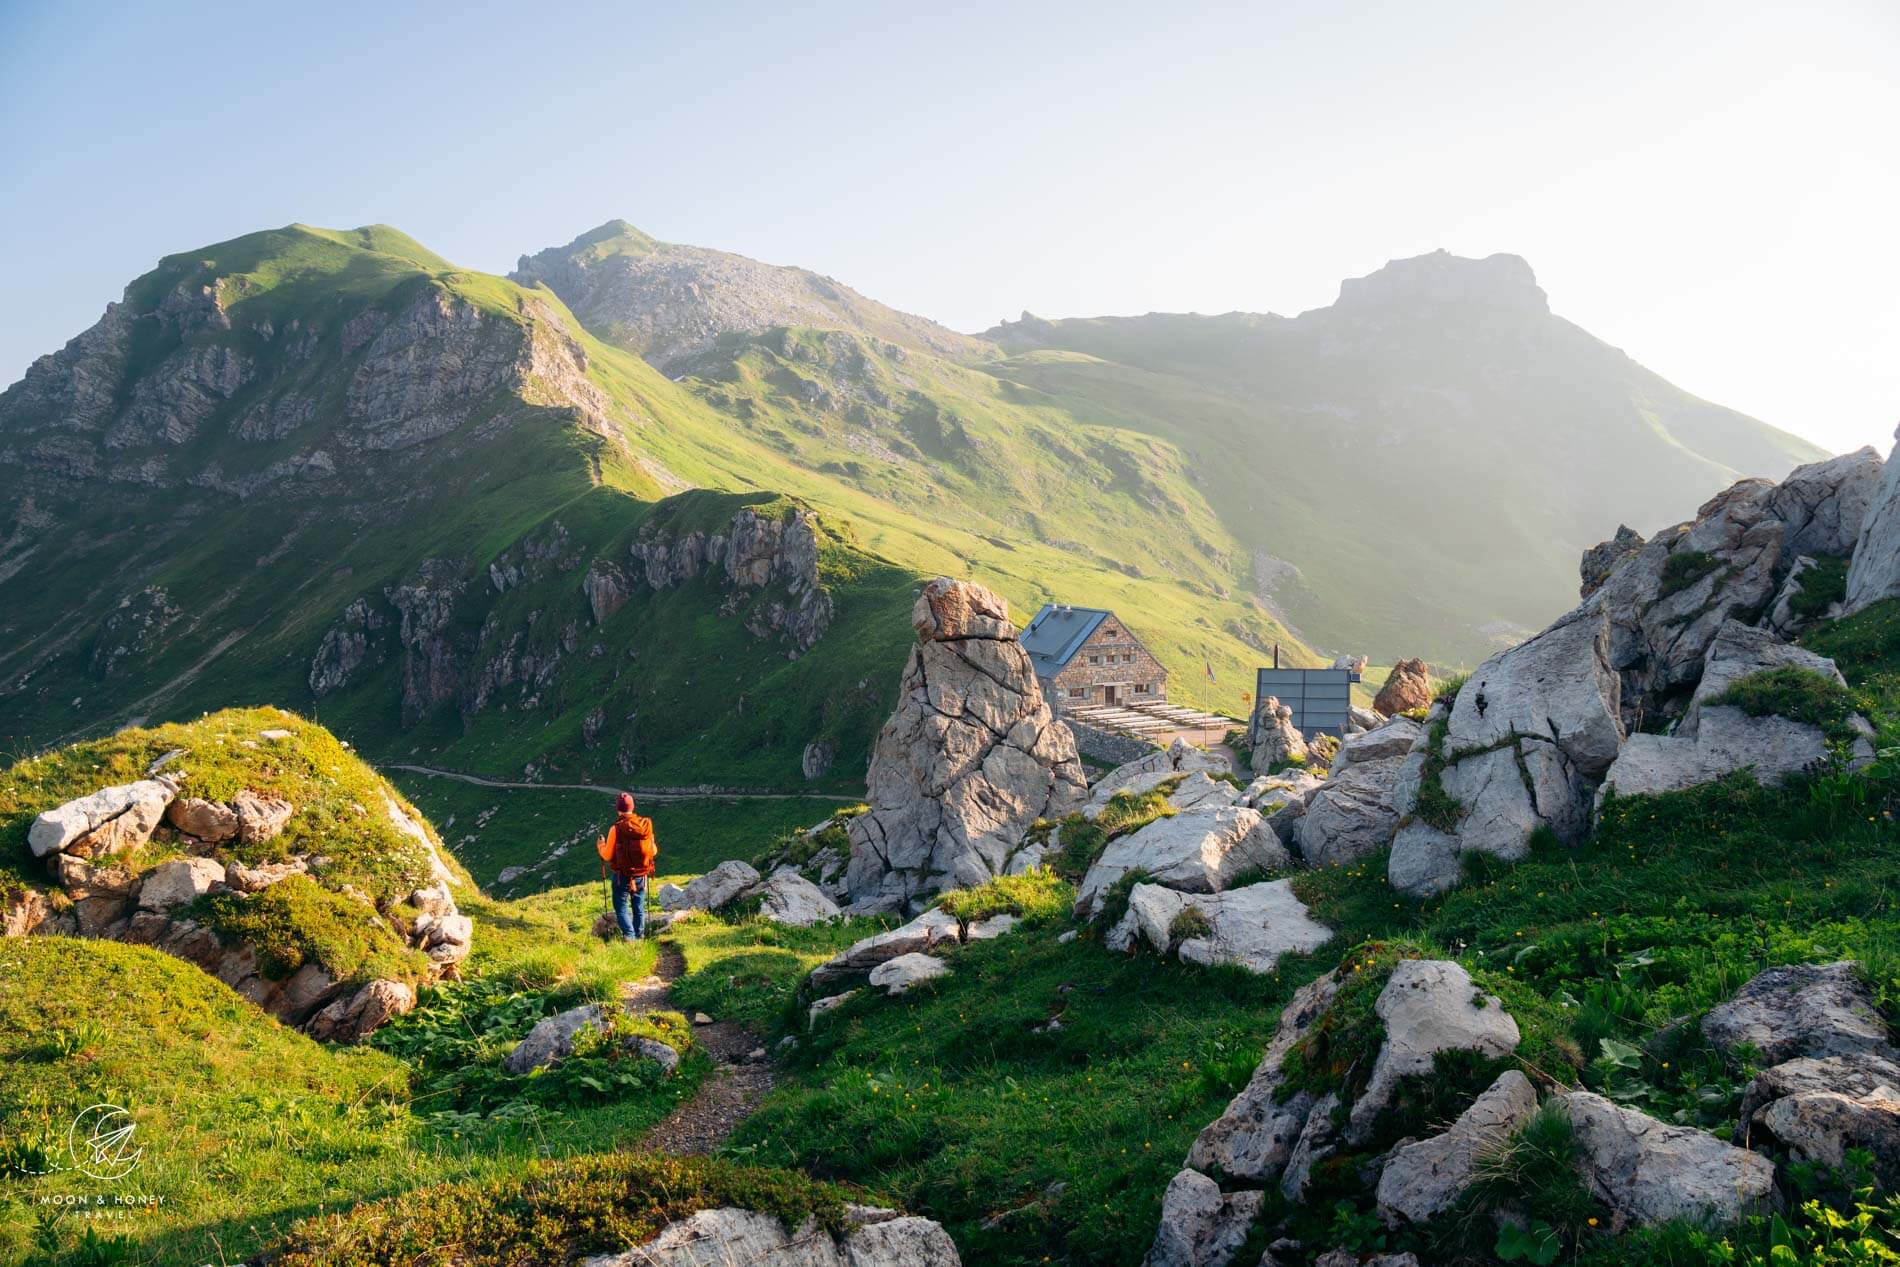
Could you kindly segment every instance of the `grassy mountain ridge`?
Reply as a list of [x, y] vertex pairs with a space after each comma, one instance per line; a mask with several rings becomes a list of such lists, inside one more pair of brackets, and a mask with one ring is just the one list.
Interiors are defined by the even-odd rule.
[[[1183, 673], [1207, 654], [1234, 709], [1260, 645], [1288, 636], [1222, 585], [1206, 558], [1223, 551], [1211, 513], [1178, 494], [1166, 445], [1107, 431], [1068, 436], [1065, 423], [950, 362], [866, 339], [850, 351], [889, 383], [918, 372], [951, 408], [910, 418], [920, 437], [949, 453], [945, 483], [864, 484], [842, 466], [851, 453], [804, 396], [827, 338], [781, 330], [749, 345], [720, 389], [679, 382], [587, 331], [554, 293], [451, 267], [394, 230], [288, 227], [169, 257], [91, 328], [0, 396], [0, 464], [22, 494], [0, 512], [0, 737], [16, 749], [125, 724], [267, 699], [321, 718], [375, 756], [549, 780], [801, 787], [805, 744], [828, 741], [838, 754], [820, 789], [850, 789], [888, 704], [909, 635], [905, 614], [914, 588], [928, 574], [978, 575], [1027, 612], [1049, 597], [1114, 604]], [[739, 514], [809, 518], [832, 625], [807, 649], [771, 621], [785, 591], [738, 587], [712, 570], [657, 589], [634, 553], [644, 533], [720, 532]], [[625, 595], [611, 613], [596, 611], [585, 585], [597, 570], [618, 574]], [[1131, 534], [1174, 545], [1181, 568], [1159, 547], [1130, 561], [1121, 544]], [[324, 653], [357, 658], [320, 692]], [[1009, 474], [1006, 492], [985, 492], [995, 473]]]

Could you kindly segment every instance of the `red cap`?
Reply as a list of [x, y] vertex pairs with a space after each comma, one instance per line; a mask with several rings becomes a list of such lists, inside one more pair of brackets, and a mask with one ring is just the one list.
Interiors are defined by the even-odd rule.
[[618, 795], [616, 802], [616, 812], [623, 814], [631, 813], [635, 807], [635, 801], [631, 794], [624, 792]]

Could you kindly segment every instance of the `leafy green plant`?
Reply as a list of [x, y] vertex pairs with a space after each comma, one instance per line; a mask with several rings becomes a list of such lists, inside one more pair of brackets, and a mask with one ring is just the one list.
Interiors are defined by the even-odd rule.
[[1509, 1263], [1520, 1262], [1545, 1267], [1556, 1262], [1563, 1249], [1563, 1239], [1556, 1229], [1540, 1219], [1523, 1225], [1508, 1220], [1499, 1226], [1495, 1249], [1497, 1259]]
[[1760, 671], [1741, 677], [1708, 703], [1734, 706], [1753, 717], [1775, 715], [1819, 727], [1832, 738], [1852, 738], [1853, 732], [1847, 723], [1855, 710], [1855, 701], [1847, 688], [1815, 670], [1789, 665]]

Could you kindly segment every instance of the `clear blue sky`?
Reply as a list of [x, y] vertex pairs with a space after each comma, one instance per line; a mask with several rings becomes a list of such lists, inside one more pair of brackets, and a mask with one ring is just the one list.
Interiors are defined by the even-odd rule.
[[853, 5], [395, 4], [101, 4], [0, 0], [0, 225], [12, 300], [0, 312], [0, 383], [80, 330], [159, 256], [293, 220], [338, 227], [387, 221], [463, 265], [494, 271], [617, 215], [658, 236], [816, 268], [884, 301], [972, 330], [1028, 308], [1046, 317], [1167, 310], [1299, 310], [1331, 302], [1340, 278], [1440, 246], [1471, 256], [1511, 250], [1531, 260], [1556, 309], [1690, 390], [1838, 448], [1891, 443], [1900, 396], [1900, 10], [1891, 0], [1835, 0], [1782, 7], [1602, 0], [1589, 6], [1506, 3]]

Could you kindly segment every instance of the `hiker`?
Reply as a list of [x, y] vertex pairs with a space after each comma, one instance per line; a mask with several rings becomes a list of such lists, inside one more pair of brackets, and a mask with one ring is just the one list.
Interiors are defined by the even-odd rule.
[[623, 937], [631, 942], [644, 936], [646, 917], [645, 897], [649, 878], [653, 873], [657, 851], [651, 819], [636, 815], [634, 797], [623, 791], [616, 799], [616, 820], [606, 835], [596, 842], [604, 873], [610, 874], [613, 912]]

